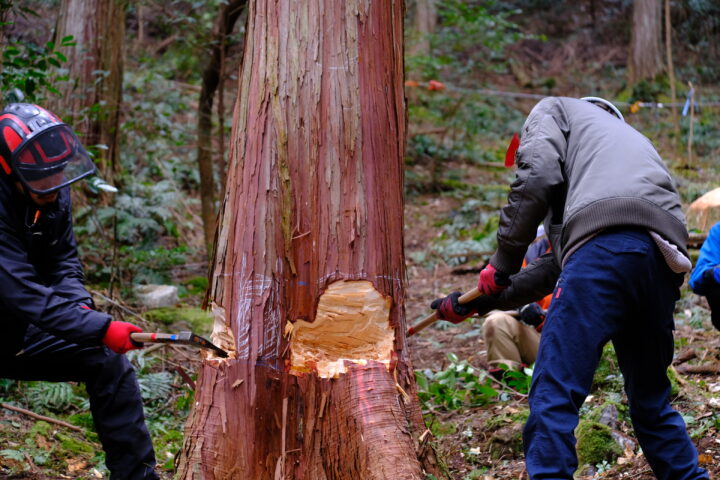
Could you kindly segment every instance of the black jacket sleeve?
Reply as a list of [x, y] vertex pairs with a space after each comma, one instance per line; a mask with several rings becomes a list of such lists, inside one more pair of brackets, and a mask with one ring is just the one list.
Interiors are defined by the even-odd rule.
[[[82, 308], [78, 300], [83, 296], [79, 291], [78, 285], [83, 284], [78, 279], [74, 267], [67, 267], [74, 262], [67, 258], [59, 262], [57, 282], [64, 286], [60, 288], [43, 282], [35, 267], [30, 262], [25, 247], [18, 238], [13, 228], [4, 221], [0, 219], [0, 302], [8, 317], [2, 321], [18, 321], [31, 323], [43, 330], [75, 343], [98, 343], [104, 335], [111, 317], [103, 313]], [[66, 273], [69, 278], [63, 282], [58, 276]]]
[[496, 296], [488, 296], [480, 297], [473, 302], [473, 309], [477, 310], [480, 316], [492, 310], [510, 310], [541, 299], [553, 291], [561, 270], [553, 254], [548, 253], [539, 257], [517, 273], [510, 277], [512, 283], [509, 287]]

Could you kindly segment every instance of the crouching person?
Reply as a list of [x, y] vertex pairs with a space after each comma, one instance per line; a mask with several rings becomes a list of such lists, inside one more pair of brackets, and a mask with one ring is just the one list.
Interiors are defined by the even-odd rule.
[[36, 105], [16, 103], [7, 106], [0, 114], [0, 316], [4, 328], [0, 358], [0, 377], [20, 380], [75, 381], [85, 383], [96, 429], [106, 454], [106, 464], [113, 480], [156, 479], [154, 451], [144, 418], [142, 401], [134, 370], [123, 353], [142, 346], [130, 341], [130, 333], [142, 330], [127, 322], [113, 321], [109, 315], [94, 310], [91, 297], [84, 285], [84, 275], [73, 234], [69, 185], [95, 172], [95, 167], [71, 128], [50, 112]]

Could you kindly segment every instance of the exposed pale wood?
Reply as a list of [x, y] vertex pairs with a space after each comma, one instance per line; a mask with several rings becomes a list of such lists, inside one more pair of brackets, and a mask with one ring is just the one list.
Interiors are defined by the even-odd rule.
[[346, 372], [350, 363], [367, 364], [370, 360], [382, 363], [389, 367], [393, 348], [394, 332], [389, 323], [391, 299], [380, 294], [369, 281], [340, 281], [330, 284], [320, 297], [316, 311], [315, 319], [311, 322], [300, 320], [296, 321], [292, 329], [290, 345], [291, 354], [290, 365], [291, 372], [298, 374], [312, 372], [323, 378], [336, 378], [341, 374]]

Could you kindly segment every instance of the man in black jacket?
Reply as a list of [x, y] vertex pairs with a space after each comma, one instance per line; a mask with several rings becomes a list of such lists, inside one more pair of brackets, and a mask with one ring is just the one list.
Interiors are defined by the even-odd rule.
[[70, 127], [53, 114], [36, 105], [17, 103], [8, 105], [0, 114], [0, 319], [3, 331], [0, 352], [0, 377], [22, 380], [73, 381], [85, 383], [96, 429], [106, 454], [106, 464], [113, 480], [157, 479], [153, 447], [144, 419], [142, 401], [133, 368], [123, 354], [129, 350], [142, 347], [130, 341], [129, 333], [142, 331], [136, 326], [125, 322], [113, 321], [109, 315], [94, 310], [92, 298], [84, 286], [84, 275], [73, 236], [69, 184], [95, 173], [95, 167]]
[[[605, 343], [612, 341], [624, 379], [633, 427], [650, 466], [659, 480], [707, 480], [707, 472], [698, 466], [698, 454], [687, 433], [683, 418], [669, 405], [670, 384], [666, 372], [673, 355], [673, 311], [685, 273], [692, 269], [686, 249], [687, 232], [679, 198], [672, 177], [648, 139], [624, 122], [621, 113], [608, 101], [594, 97], [583, 99], [551, 97], [538, 102], [524, 124], [517, 156], [518, 169], [507, 202], [500, 215], [497, 250], [480, 274], [478, 290], [486, 295], [469, 307], [458, 306], [451, 296], [436, 303], [441, 319], [451, 312], [468, 316], [471, 309], [483, 313], [492, 308], [514, 308], [553, 292], [552, 302], [545, 321], [529, 396], [530, 414], [523, 433], [526, 467], [531, 479], [572, 479], [577, 466], [574, 432], [580, 408], [588, 393]], [[536, 226], [543, 220], [553, 253], [541, 257], [520, 271], [524, 253], [535, 234]]]

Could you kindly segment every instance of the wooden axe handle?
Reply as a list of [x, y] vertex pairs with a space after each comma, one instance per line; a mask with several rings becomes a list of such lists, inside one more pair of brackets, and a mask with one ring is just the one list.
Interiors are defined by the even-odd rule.
[[130, 336], [131, 340], [137, 342], [141, 343], [146, 342], [150, 342], [152, 339], [152, 333], [148, 333], [142, 332], [144, 333], [131, 333]]
[[135, 342], [141, 343], [145, 342], [156, 343], [167, 343], [179, 341], [180, 339], [177, 334], [173, 334], [152, 332], [143, 332], [139, 333], [130, 333], [130, 339]]
[[[413, 335], [424, 329], [433, 323], [438, 320], [437, 311], [435, 311], [429, 315], [419, 322], [407, 330], [407, 336]], [[477, 298], [481, 295], [477, 287], [467, 292], [459, 297], [458, 301], [461, 305], [469, 302]]]

